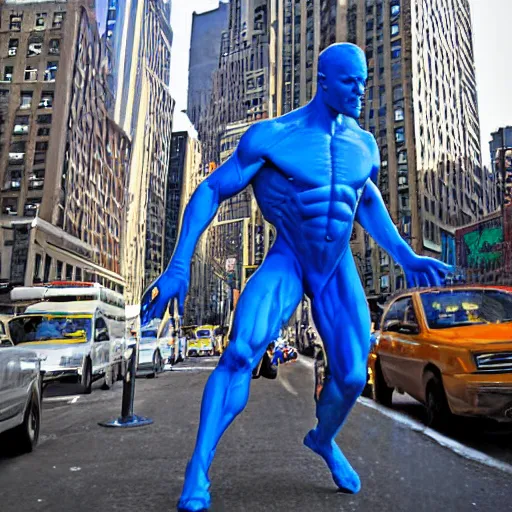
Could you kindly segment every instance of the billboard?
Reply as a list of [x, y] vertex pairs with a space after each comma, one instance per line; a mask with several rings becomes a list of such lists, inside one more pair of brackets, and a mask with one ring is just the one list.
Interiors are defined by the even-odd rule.
[[500, 214], [494, 214], [493, 216], [471, 225], [457, 229], [455, 234], [457, 254], [457, 265], [463, 268], [490, 270], [498, 268], [503, 264], [503, 245], [504, 238], [502, 218]]

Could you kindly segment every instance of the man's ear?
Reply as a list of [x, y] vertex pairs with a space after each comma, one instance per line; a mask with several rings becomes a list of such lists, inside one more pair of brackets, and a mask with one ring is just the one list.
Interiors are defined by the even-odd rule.
[[326, 77], [324, 73], [320, 72], [318, 72], [317, 78], [317, 82], [320, 87], [324, 90], [328, 89], [327, 88], [326, 81]]

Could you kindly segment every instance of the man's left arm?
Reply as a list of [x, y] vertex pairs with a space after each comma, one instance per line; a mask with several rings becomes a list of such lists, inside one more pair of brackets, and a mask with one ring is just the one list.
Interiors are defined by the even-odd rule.
[[403, 266], [408, 261], [416, 256], [410, 247], [400, 235], [387, 209], [381, 194], [377, 186], [378, 176], [380, 161], [379, 151], [375, 139], [371, 136], [372, 162], [372, 169], [371, 174], [364, 188], [356, 213], [355, 220], [364, 228], [380, 247], [384, 249], [396, 262]]

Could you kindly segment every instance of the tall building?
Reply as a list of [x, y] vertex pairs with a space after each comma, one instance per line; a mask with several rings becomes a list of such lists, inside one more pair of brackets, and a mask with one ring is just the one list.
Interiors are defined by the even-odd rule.
[[[285, 14], [275, 33], [276, 44], [283, 49], [281, 62], [277, 51], [276, 89], [271, 93], [283, 94], [282, 107], [275, 110], [279, 114], [308, 102], [314, 93], [314, 86], [308, 87], [308, 64], [317, 60], [318, 52], [334, 42], [348, 41], [358, 45], [366, 51], [369, 73], [364, 109], [359, 123], [375, 135], [381, 154], [380, 189], [393, 219], [403, 236], [417, 252], [439, 257], [444, 253], [442, 241], [453, 235], [455, 227], [471, 222], [489, 213], [484, 191], [479, 138], [479, 128], [470, 9], [468, 0], [321, 0], [273, 0], [275, 11]], [[357, 226], [351, 242], [356, 261], [368, 293], [387, 293], [401, 287], [405, 282], [400, 269]]]
[[109, 70], [94, 11], [89, 8], [89, 2], [79, 0], [18, 2], [6, 0], [1, 11], [0, 36], [0, 95], [3, 105], [1, 133], [2, 151], [0, 158], [0, 274], [3, 282], [14, 285], [61, 279], [96, 281], [121, 292], [125, 285], [120, 266], [126, 198], [124, 192], [130, 155], [129, 138], [107, 113], [106, 101], [110, 94], [108, 80]]
[[512, 248], [512, 126], [507, 126], [499, 129], [491, 135], [491, 140], [489, 144], [493, 174], [498, 178], [499, 187], [497, 192], [502, 210], [504, 233], [504, 241], [508, 246], [507, 264], [510, 271]]
[[116, 29], [121, 33], [114, 46], [114, 55], [123, 56], [118, 65], [115, 117], [132, 139], [132, 159], [128, 187], [126, 240], [124, 254], [126, 286], [126, 299], [128, 304], [139, 305], [143, 291], [163, 271], [165, 221], [164, 217], [166, 186], [171, 150], [171, 139], [174, 104], [169, 88], [172, 35], [170, 23], [170, 3], [163, 0], [129, 0], [124, 6], [124, 18], [116, 21]]
[[212, 73], [218, 68], [220, 55], [221, 34], [228, 29], [229, 13], [229, 7], [227, 3], [220, 2], [216, 9], [202, 13], [193, 13], [190, 50], [187, 113], [192, 123], [197, 126], [200, 119], [207, 112], [212, 86]]
[[[255, 121], [269, 117], [270, 52], [270, 21], [267, 0], [232, 0], [229, 4], [229, 26], [220, 36], [220, 49], [216, 68], [212, 74], [211, 91], [206, 108], [202, 108], [195, 121], [202, 147], [202, 178], [206, 176], [231, 155], [244, 131]], [[226, 293], [225, 283], [229, 281], [232, 298], [237, 296], [239, 289], [261, 259], [262, 249], [253, 249], [254, 257], [249, 256], [250, 247], [254, 247], [254, 240], [261, 241], [260, 246], [269, 240], [268, 231], [263, 230], [261, 218], [257, 216], [251, 191], [247, 190], [223, 204], [206, 237], [208, 260], [208, 269], [205, 278], [208, 299], [205, 315], [219, 323], [223, 323], [226, 316]], [[211, 86], [205, 81], [205, 87]]]

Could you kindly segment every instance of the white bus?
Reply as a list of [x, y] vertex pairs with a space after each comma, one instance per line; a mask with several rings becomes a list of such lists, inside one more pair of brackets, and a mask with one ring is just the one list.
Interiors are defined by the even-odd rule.
[[70, 282], [59, 281], [39, 286], [14, 288], [11, 292], [11, 301], [34, 301], [33, 305], [28, 306], [23, 314], [12, 318], [9, 322], [9, 331], [12, 342], [20, 348], [26, 347], [37, 352], [41, 360], [41, 370], [45, 372], [44, 381], [78, 382], [83, 393], [90, 394], [93, 381], [104, 378], [103, 387], [108, 390], [125, 370], [126, 328], [125, 308], [123, 296], [96, 283]]

